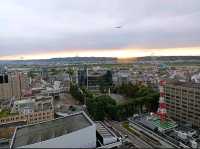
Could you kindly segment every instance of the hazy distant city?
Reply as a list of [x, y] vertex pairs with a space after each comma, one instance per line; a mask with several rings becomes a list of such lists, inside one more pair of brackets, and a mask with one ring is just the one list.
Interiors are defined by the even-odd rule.
[[150, 0], [142, 0], [138, 1], [132, 0], [67, 0], [41, 0], [9, 0], [1, 1], [0, 10], [0, 148], [125, 148], [138, 148], [200, 148], [200, 31], [200, 1], [196, 0], [184, 1], [177, 0], [173, 1]]
[[[32, 147], [36, 148], [39, 147], [96, 148], [112, 148], [116, 147], [139, 148], [175, 148], [188, 147], [197, 148], [199, 145], [199, 129], [200, 125], [199, 108], [200, 104], [199, 97], [200, 94], [199, 89], [200, 78], [199, 57], [153, 57], [145, 57], [128, 59], [89, 57], [58, 58], [46, 60], [12, 61], [1, 61], [0, 90], [1, 107], [0, 118], [1, 130], [0, 128], [1, 147]], [[79, 143], [73, 140], [77, 139], [81, 139]]]

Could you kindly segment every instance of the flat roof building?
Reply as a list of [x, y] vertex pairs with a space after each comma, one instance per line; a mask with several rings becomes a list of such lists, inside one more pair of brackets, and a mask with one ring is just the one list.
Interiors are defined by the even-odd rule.
[[100, 141], [99, 143], [103, 144], [101, 145], [106, 145], [111, 144], [117, 142], [117, 136], [110, 130], [101, 122], [96, 122], [97, 135], [99, 139], [100, 137]]
[[55, 120], [48, 121], [36, 124], [29, 125], [17, 127], [17, 128], [12, 139], [11, 148], [96, 148], [96, 126], [90, 118], [83, 112], [78, 113], [67, 116], [55, 119]]

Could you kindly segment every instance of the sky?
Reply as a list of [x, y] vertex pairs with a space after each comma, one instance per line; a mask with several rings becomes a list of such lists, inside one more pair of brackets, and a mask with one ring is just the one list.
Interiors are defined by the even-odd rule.
[[[11, 59], [39, 59], [57, 57], [88, 56], [118, 57], [121, 58], [155, 55], [162, 55], [166, 56], [175, 55], [200, 55], [200, 0], [110, 0], [0, 0], [0, 60]], [[115, 28], [120, 25], [122, 28]]]

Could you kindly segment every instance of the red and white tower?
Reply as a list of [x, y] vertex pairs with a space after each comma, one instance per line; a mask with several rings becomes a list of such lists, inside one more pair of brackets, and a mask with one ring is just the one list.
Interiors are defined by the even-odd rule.
[[159, 115], [161, 122], [164, 122], [166, 120], [167, 116], [166, 104], [164, 100], [164, 84], [167, 82], [163, 80], [162, 79], [159, 83], [160, 92], [159, 107], [157, 113]]

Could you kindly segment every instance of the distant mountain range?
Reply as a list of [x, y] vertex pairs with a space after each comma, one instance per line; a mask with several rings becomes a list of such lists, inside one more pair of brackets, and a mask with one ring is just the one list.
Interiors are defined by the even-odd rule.
[[[104, 64], [109, 63], [118, 63], [119, 61], [119, 59], [118, 58], [110, 57], [68, 57], [66, 58], [56, 58], [48, 59], [30, 60], [10, 60], [6, 61], [4, 60], [0, 61], [0, 65], [40, 65], [57, 64], [70, 64], [89, 63], [100, 63]], [[151, 61], [176, 62], [196, 62], [200, 62], [200, 56], [156, 56], [150, 57], [150, 56], [148, 57], [142, 57], [132, 58], [128, 58], [128, 62], [143, 61]]]
[[200, 56], [152, 56], [154, 57], [147, 56], [149, 57], [144, 57], [138, 58], [138, 60], [151, 61], [151, 60], [164, 61], [192, 61], [190, 60], [195, 61], [197, 60], [198, 62], [200, 60]]
[[39, 65], [44, 65], [60, 63], [61, 64], [69, 64], [84, 63], [82, 62], [87, 63], [103, 63], [116, 62], [117, 60], [117, 58], [109, 57], [68, 57], [66, 58], [58, 58], [46, 59], [30, 60], [4, 60], [0, 61], [0, 64], [3, 65], [7, 64], [7, 65], [11, 64], [10, 65], [14, 64], [21, 65], [34, 65], [32, 64]]

